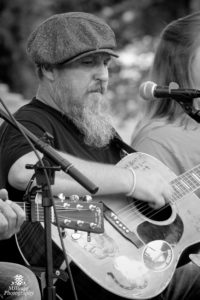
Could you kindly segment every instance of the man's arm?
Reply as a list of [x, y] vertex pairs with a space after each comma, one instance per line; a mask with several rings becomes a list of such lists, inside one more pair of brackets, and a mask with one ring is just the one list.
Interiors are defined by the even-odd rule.
[[9, 200], [8, 199], [8, 195], [6, 190], [2, 189], [1, 191], [0, 189], [0, 240], [7, 239], [11, 237], [11, 236], [19, 231], [21, 226], [25, 219], [25, 214], [23, 210], [15, 203]]
[[[120, 194], [127, 195], [131, 190], [134, 184], [135, 179], [131, 171], [127, 169], [112, 165], [92, 162], [83, 160], [70, 155], [58, 152], [69, 161], [82, 173], [97, 185], [99, 188], [97, 195]], [[133, 196], [138, 199], [153, 203], [155, 208], [157, 208], [165, 204], [169, 199], [172, 193], [172, 189], [166, 180], [156, 171], [148, 170], [144, 172], [139, 170], [135, 170], [136, 176], [136, 184]], [[37, 162], [37, 158], [33, 152], [30, 152], [19, 159], [14, 163], [10, 169], [8, 177], [9, 183], [18, 190], [25, 190], [26, 187], [34, 171], [25, 169], [25, 164], [34, 164]], [[75, 194], [82, 195], [88, 194], [88, 191], [87, 191], [68, 175], [61, 171], [60, 172], [56, 172], [55, 183], [52, 187], [53, 194], [55, 195], [62, 192], [67, 196]]]

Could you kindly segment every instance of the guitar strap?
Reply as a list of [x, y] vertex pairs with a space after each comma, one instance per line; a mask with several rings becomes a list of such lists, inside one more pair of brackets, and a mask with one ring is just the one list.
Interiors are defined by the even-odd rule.
[[121, 150], [123, 152], [122, 156], [126, 156], [128, 154], [136, 152], [136, 150], [135, 150], [130, 146], [122, 140], [122, 139], [116, 131], [115, 134], [115, 135], [113, 139], [113, 142], [117, 148]]

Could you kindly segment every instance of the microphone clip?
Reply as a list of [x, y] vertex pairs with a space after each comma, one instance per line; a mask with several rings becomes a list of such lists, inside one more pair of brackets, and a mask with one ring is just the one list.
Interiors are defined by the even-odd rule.
[[55, 171], [60, 171], [61, 169], [61, 167], [59, 166], [52, 166], [49, 158], [48, 158], [44, 156], [41, 160], [42, 160], [43, 164], [43, 166], [39, 160], [35, 165], [30, 164], [26, 164], [26, 169], [34, 169], [35, 171], [35, 176], [37, 184], [37, 185], [42, 186], [40, 185], [44, 184], [43, 175], [44, 177], [44, 170], [46, 170], [48, 177], [50, 181], [50, 184], [53, 185], [55, 180]]
[[[50, 184], [53, 185], [55, 180], [55, 171], [59, 171], [61, 170], [61, 166], [57, 166], [53, 165], [53, 163], [51, 159], [44, 154], [43, 158], [34, 165], [30, 164], [26, 164], [26, 169], [33, 169], [35, 170], [35, 174], [34, 178], [36, 178], [36, 182], [38, 186], [40, 186], [44, 185], [46, 181], [45, 178], [45, 171], [43, 170], [46, 170], [47, 175], [49, 179]], [[54, 139], [52, 135], [47, 132], [45, 132], [43, 136], [40, 140], [50, 145], [51, 146], [53, 146], [53, 143]]]

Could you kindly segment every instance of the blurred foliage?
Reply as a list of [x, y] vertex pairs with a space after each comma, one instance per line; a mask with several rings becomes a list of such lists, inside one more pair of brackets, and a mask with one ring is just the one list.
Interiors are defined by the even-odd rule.
[[113, 104], [113, 112], [123, 120], [128, 117], [132, 117], [137, 113], [138, 93], [138, 87], [145, 79], [152, 61], [157, 38], [163, 28], [172, 20], [185, 15], [195, 10], [200, 9], [200, 1], [196, 0], [107, 0], [55, 0], [0, 0], [0, 82], [7, 83], [12, 91], [20, 93], [26, 98], [31, 98], [35, 93], [37, 84], [34, 67], [26, 55], [26, 41], [28, 36], [35, 26], [54, 13], [60, 13], [70, 11], [83, 11], [93, 13], [105, 19], [115, 32], [118, 45], [118, 51], [121, 57], [112, 65], [111, 72], [110, 88], [108, 96]]

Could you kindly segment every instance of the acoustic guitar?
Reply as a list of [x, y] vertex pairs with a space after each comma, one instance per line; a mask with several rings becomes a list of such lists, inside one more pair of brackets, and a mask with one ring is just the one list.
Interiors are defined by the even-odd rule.
[[[171, 170], [158, 160], [151, 156], [143, 153], [138, 152], [125, 156], [117, 165], [126, 168], [131, 166], [135, 169], [139, 169], [145, 172], [149, 169], [157, 170], [169, 181], [173, 188], [174, 192], [169, 204], [157, 210], [153, 209], [145, 202], [130, 198], [123, 197], [119, 195], [105, 196], [101, 198], [97, 197], [96, 201], [102, 201], [104, 205], [104, 232], [99, 234], [91, 233], [91, 239], [88, 241], [86, 232], [78, 230], [75, 238], [73, 229], [66, 228], [65, 233], [64, 242], [66, 246], [67, 255], [91, 278], [97, 283], [107, 290], [119, 296], [129, 299], [148, 299], [156, 296], [162, 292], [167, 286], [171, 280], [176, 269], [182, 257], [189, 248], [197, 245], [200, 241], [200, 201], [194, 192], [200, 187], [200, 165], [177, 177]], [[61, 246], [56, 226], [52, 224], [52, 238], [56, 245], [61, 248]], [[19, 236], [18, 243], [23, 245], [23, 236]]]

